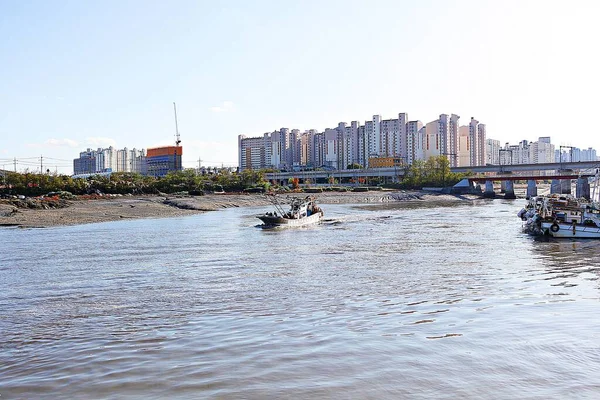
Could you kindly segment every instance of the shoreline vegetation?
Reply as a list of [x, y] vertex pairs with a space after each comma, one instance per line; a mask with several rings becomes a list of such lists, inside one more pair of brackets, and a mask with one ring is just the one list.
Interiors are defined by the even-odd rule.
[[[0, 170], [0, 226], [35, 227], [49, 227], [113, 221], [125, 219], [176, 217], [233, 207], [270, 206], [270, 202], [263, 193], [281, 193], [282, 198], [287, 195], [300, 196], [312, 195], [321, 204], [344, 203], [348, 204], [381, 203], [436, 200], [441, 201], [469, 200], [469, 196], [455, 196], [424, 192], [420, 188], [427, 187], [447, 188], [458, 182], [464, 176], [450, 172], [449, 162], [443, 155], [423, 161], [416, 161], [405, 168], [401, 181], [390, 185], [381, 177], [371, 177], [336, 179], [332, 176], [322, 182], [312, 182], [305, 178], [300, 186], [300, 178], [291, 178], [286, 182], [265, 180], [265, 174], [270, 170], [243, 170], [239, 172], [213, 169], [212, 173], [200, 174], [191, 169], [169, 173], [163, 177], [155, 177], [133, 173], [119, 172], [82, 178], [53, 174], [19, 173]], [[347, 191], [347, 184], [354, 186], [353, 191]], [[362, 167], [356, 164], [348, 167], [357, 168]]]
[[[251, 207], [270, 206], [271, 204], [265, 194], [251, 193], [225, 193], [221, 194], [206, 194], [201, 196], [179, 195], [170, 195], [90, 196], [67, 200], [54, 198], [40, 199], [21, 199], [21, 204], [14, 200], [0, 200], [0, 227], [43, 228], [115, 221], [130, 219], [179, 217], [234, 207]], [[283, 200], [287, 196], [314, 196], [318, 204], [377, 204], [405, 202], [428, 202], [433, 201], [444, 202], [470, 201], [481, 197], [468, 195], [464, 196], [447, 195], [421, 191], [409, 191], [388, 190], [384, 191], [354, 192], [292, 193], [279, 194]]]

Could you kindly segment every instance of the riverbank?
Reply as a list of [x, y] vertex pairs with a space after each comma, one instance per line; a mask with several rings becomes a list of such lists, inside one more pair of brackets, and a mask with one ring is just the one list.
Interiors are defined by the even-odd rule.
[[[28, 208], [21, 206], [17, 207], [14, 203], [7, 200], [0, 201], [0, 226], [14, 226], [26, 228], [40, 228], [114, 221], [126, 219], [155, 218], [166, 218], [190, 215], [232, 207], [254, 207], [271, 205], [267, 197], [261, 194], [211, 194], [203, 196], [132, 196], [91, 199], [65, 200], [59, 205], [46, 208]], [[468, 201], [479, 198], [475, 196], [458, 196], [434, 194], [425, 192], [374, 191], [370, 192], [328, 192], [313, 194], [319, 204], [370, 204], [414, 201], [418, 202], [431, 201], [441, 201], [445, 202]]]

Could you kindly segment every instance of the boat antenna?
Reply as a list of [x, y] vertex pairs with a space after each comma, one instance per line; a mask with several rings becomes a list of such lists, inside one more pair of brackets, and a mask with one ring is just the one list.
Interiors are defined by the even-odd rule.
[[286, 213], [285, 211], [279, 202], [279, 199], [274, 195], [266, 195], [266, 197], [271, 203], [274, 207], [276, 211], [277, 211], [282, 215], [284, 215]]

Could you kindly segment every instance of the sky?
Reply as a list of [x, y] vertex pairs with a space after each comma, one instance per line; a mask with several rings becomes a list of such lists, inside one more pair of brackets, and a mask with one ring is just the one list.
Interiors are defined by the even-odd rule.
[[487, 137], [512, 144], [549, 135], [556, 146], [567, 145], [600, 150], [600, 136], [595, 122], [600, 90], [600, 58], [598, 51], [600, 1], [508, 0], [339, 0], [267, 1], [39, 0], [0, 0], [0, 168], [24, 170], [48, 169], [70, 175], [73, 170], [72, 160], [89, 147], [143, 148], [175, 144], [174, 101], [177, 105], [178, 124], [182, 142], [184, 167], [238, 165], [237, 135], [256, 136], [281, 128], [323, 130], [343, 122], [370, 120], [375, 113], [388, 120], [405, 111], [410, 120], [433, 121], [442, 113], [458, 113], [464, 125], [473, 117], [487, 125]]

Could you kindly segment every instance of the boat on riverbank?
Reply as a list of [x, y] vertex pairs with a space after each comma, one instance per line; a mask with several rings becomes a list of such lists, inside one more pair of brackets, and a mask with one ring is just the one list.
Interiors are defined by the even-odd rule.
[[525, 208], [517, 214], [524, 222], [524, 232], [534, 236], [549, 236], [557, 238], [591, 238], [600, 239], [600, 205], [596, 202], [590, 202], [584, 199], [578, 199], [570, 195], [552, 195], [548, 196], [537, 196], [531, 198]]
[[324, 214], [320, 207], [316, 203], [314, 197], [308, 196], [304, 198], [294, 197], [289, 197], [289, 210], [286, 212], [276, 196], [270, 196], [270, 201], [274, 204], [275, 212], [268, 212], [257, 217], [263, 222], [263, 227], [297, 227], [319, 223], [322, 219]]

